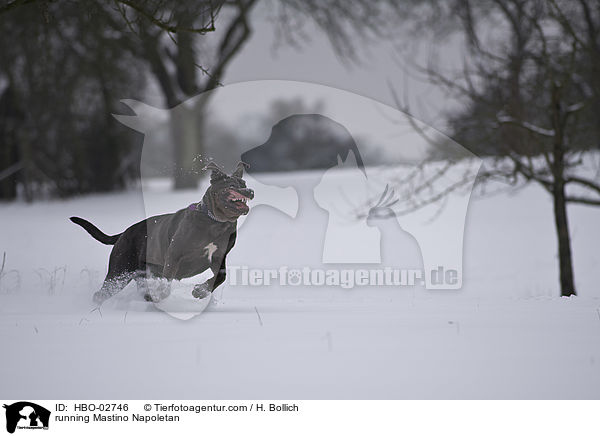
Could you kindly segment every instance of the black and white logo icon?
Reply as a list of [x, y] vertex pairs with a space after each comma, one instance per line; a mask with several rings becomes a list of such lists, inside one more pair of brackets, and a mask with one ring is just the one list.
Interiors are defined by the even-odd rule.
[[14, 433], [16, 429], [48, 429], [51, 412], [45, 408], [31, 402], [21, 401], [23, 402], [17, 402], [10, 405], [2, 405], [6, 410], [6, 429], [10, 434]]

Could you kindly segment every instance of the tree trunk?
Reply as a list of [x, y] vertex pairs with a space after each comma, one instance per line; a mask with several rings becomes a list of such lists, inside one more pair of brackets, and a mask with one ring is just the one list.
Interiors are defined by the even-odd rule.
[[176, 165], [174, 177], [175, 183], [174, 188], [178, 190], [183, 189], [192, 189], [197, 188], [199, 180], [199, 174], [198, 165], [201, 161], [201, 126], [202, 120], [193, 108], [189, 108], [184, 105], [183, 104], [171, 111], [171, 118], [170, 123], [172, 136], [175, 146], [175, 161]]
[[6, 89], [0, 96], [0, 200], [12, 200], [16, 198], [17, 194], [17, 185], [21, 164], [19, 156], [18, 132], [19, 128], [19, 124], [23, 116], [17, 105], [17, 98], [16, 100], [11, 84]]
[[567, 296], [576, 295], [574, 280], [572, 261], [570, 234], [568, 224], [567, 207], [565, 199], [565, 187], [563, 181], [555, 183], [553, 195], [554, 203], [554, 211], [555, 223], [558, 239], [559, 268], [560, 272], [561, 296]]
[[555, 223], [558, 239], [559, 268], [560, 272], [561, 296], [567, 296], [576, 295], [573, 272], [571, 246], [567, 212], [565, 178], [565, 162], [564, 129], [567, 114], [562, 110], [561, 97], [562, 91], [561, 86], [554, 83], [552, 93], [552, 122], [555, 132], [552, 153], [553, 160], [552, 165], [553, 180], [552, 191], [554, 206]]

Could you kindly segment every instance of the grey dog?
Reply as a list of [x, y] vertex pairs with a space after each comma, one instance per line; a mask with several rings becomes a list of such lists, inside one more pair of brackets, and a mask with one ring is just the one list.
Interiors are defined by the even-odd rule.
[[100, 290], [94, 294], [94, 301], [99, 304], [119, 292], [133, 279], [144, 289], [146, 301], [158, 301], [169, 295], [169, 285], [163, 283], [157, 291], [149, 292], [145, 279], [149, 277], [165, 278], [167, 282], [197, 275], [210, 268], [214, 276], [204, 283], [195, 286], [191, 294], [198, 298], [205, 298], [226, 279], [226, 256], [235, 244], [237, 233], [237, 218], [250, 212], [247, 202], [255, 196], [253, 190], [248, 188], [242, 177], [245, 164], [241, 161], [232, 175], [228, 175], [212, 162], [204, 168], [212, 170], [210, 184], [201, 201], [174, 213], [150, 217], [131, 226], [121, 233], [113, 236], [106, 235], [90, 222], [78, 217], [70, 217], [71, 221], [81, 226], [95, 239], [107, 245], [114, 245], [110, 256], [108, 273]]

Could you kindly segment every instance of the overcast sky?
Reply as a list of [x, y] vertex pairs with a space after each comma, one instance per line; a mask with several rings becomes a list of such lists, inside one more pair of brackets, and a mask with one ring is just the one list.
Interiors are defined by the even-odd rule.
[[[260, 2], [252, 17], [254, 30], [252, 37], [230, 66], [225, 77], [225, 84], [249, 80], [266, 79], [283, 79], [305, 81], [336, 87], [357, 93], [372, 98], [389, 105], [396, 106], [390, 90], [390, 82], [402, 98], [409, 97], [411, 102], [411, 112], [419, 117], [432, 119], [436, 108], [444, 107], [454, 104], [442, 92], [404, 72], [401, 64], [403, 56], [386, 40], [367, 46], [359, 43], [359, 53], [361, 61], [359, 65], [345, 63], [335, 54], [325, 35], [314, 26], [305, 28], [311, 39], [300, 50], [285, 44], [275, 44], [275, 32], [268, 18], [267, 2]], [[448, 64], [460, 55], [460, 49], [455, 41], [443, 47], [443, 64]], [[420, 44], [416, 54], [422, 61], [427, 58], [429, 49], [419, 41], [413, 41]]]

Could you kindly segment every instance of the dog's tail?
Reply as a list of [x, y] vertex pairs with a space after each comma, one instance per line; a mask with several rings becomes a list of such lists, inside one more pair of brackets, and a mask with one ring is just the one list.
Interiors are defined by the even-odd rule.
[[85, 229], [91, 236], [100, 242], [107, 245], [114, 245], [117, 241], [121, 235], [121, 234], [114, 235], [110, 236], [105, 234], [94, 225], [88, 221], [78, 217], [71, 217], [70, 220], [74, 223], [79, 225]]

